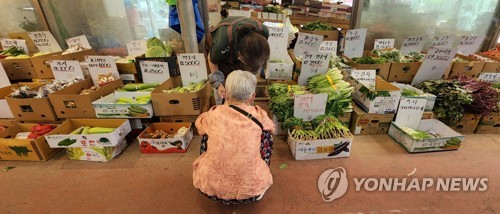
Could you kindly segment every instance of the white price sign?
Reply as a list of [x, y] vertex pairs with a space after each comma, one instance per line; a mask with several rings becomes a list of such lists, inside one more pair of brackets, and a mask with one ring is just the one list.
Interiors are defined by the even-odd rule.
[[488, 82], [495, 83], [499, 83], [500, 81], [500, 73], [480, 73], [478, 79]]
[[350, 73], [351, 77], [369, 88], [375, 88], [376, 84], [376, 70], [352, 70]]
[[467, 56], [473, 54], [477, 51], [479, 47], [482, 43], [485, 38], [485, 36], [462, 36], [459, 43], [457, 47], [458, 48], [458, 52], [462, 54]]
[[345, 37], [345, 49], [344, 53], [347, 57], [351, 58], [358, 57], [362, 57], [363, 55], [364, 46], [367, 32], [367, 28], [364, 28], [360, 29], [356, 29], [348, 30]]
[[170, 79], [169, 67], [167, 62], [147, 61], [140, 61], [140, 66], [144, 83], [160, 83], [160, 84], [169, 79]]
[[330, 53], [322, 53], [315, 51], [317, 52], [310, 52], [303, 55], [301, 70], [298, 80], [299, 85], [307, 85], [307, 81], [309, 77], [319, 74], [325, 74], [328, 70], [329, 63], [331, 55]]
[[28, 34], [40, 52], [58, 52], [62, 51], [61, 47], [59, 45], [52, 34], [48, 31], [40, 31], [36, 32], [28, 32]]
[[197, 83], [202, 80], [206, 80], [208, 79], [206, 63], [205, 58], [203, 53], [191, 53], [187, 54], [180, 54], [177, 58], [181, 75], [183, 86], [187, 86], [191, 83]]
[[284, 27], [268, 27], [269, 31], [268, 44], [269, 42], [270, 50], [270, 58], [273, 59], [279, 59], [283, 60], [287, 58], [287, 54], [288, 38], [288, 28]]
[[450, 48], [452, 47], [454, 42], [456, 38], [456, 35], [452, 34], [451, 35], [439, 36], [435, 36], [432, 42], [430, 47], [443, 47]]
[[337, 53], [338, 42], [336, 41], [323, 41], [320, 46], [319, 48], [319, 52], [331, 53], [332, 55], [336, 55]]
[[6, 87], [11, 85], [11, 84], [9, 80], [8, 76], [1, 63], [0, 64], [0, 88]]
[[410, 36], [405, 38], [400, 49], [402, 54], [410, 54], [408, 53], [415, 52], [420, 53], [422, 50], [424, 46], [426, 41], [423, 36]]
[[99, 81], [98, 81], [101, 75], [108, 76], [112, 76], [115, 80], [120, 78], [120, 76], [117, 70], [116, 62], [115, 61], [113, 57], [109, 56], [85, 56], [87, 64], [88, 62], [89, 70], [90, 74], [96, 86], [99, 86]]
[[300, 118], [306, 121], [311, 121], [316, 117], [325, 114], [326, 106], [328, 95], [326, 94], [307, 94], [303, 95], [295, 95], [294, 100], [294, 117]]
[[395, 39], [375, 39], [374, 46], [374, 50], [383, 49], [395, 48], [394, 47]]
[[26, 42], [25, 40], [15, 39], [1, 39], [0, 42], [3, 49], [5, 50], [13, 46], [18, 47], [16, 48], [21, 49], [27, 54], [29, 53], [29, 51], [27, 47]]
[[53, 73], [56, 80], [69, 80], [75, 78], [79, 78], [83, 79], [84, 75], [80, 65], [80, 61], [73, 61], [57, 60], [53, 60], [50, 64]]
[[414, 129], [418, 129], [418, 127], [422, 117], [427, 101], [425, 98], [413, 98], [401, 97], [401, 99], [397, 113], [395, 121], [396, 124], [401, 127], [408, 127]]
[[313, 51], [318, 51], [321, 44], [324, 36], [305, 33], [300, 33], [299, 31], [299, 33], [294, 50], [294, 55], [297, 57], [304, 55], [306, 53]]
[[92, 48], [89, 43], [87, 37], [85, 35], [81, 35], [81, 36], [74, 37], [72, 38], [66, 39], [66, 43], [67, 43], [69, 47], [76, 46], [80, 46], [84, 48], [85, 49], [92, 49]]
[[430, 49], [417, 73], [412, 81], [412, 85], [415, 85], [427, 80], [435, 80], [440, 79], [452, 61], [457, 52], [457, 48], [449, 48], [435, 47]]
[[126, 44], [129, 57], [130, 56], [140, 56], [146, 53], [147, 48], [147, 44], [145, 40], [135, 40], [131, 41], [128, 41]]

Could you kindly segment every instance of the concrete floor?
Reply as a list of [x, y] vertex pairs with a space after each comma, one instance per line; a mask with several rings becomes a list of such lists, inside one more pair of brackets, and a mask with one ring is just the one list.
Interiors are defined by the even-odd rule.
[[[7, 172], [0, 171], [0, 213], [7, 213], [154, 213], [334, 213], [491, 213], [500, 212], [500, 139], [499, 135], [468, 135], [459, 151], [418, 154], [409, 154], [387, 136], [355, 136], [351, 157], [340, 159], [301, 161], [294, 161], [283, 139], [275, 139], [275, 151], [271, 166], [274, 180], [274, 184], [267, 192], [263, 200], [253, 204], [233, 206], [224, 206], [211, 201], [201, 195], [192, 185], [192, 163], [198, 155], [199, 145], [199, 137], [195, 138], [187, 154], [169, 154], [147, 155], [141, 154], [137, 143], [130, 145], [122, 155], [108, 163], [103, 163], [69, 160], [62, 152], [48, 162], [22, 162], [0, 161], [0, 168], [7, 166], [17, 167]], [[341, 166], [346, 169], [351, 182], [353, 177], [405, 177], [416, 168], [415, 177], [489, 177], [488, 190], [484, 192], [437, 192], [433, 191], [419, 192], [356, 192], [353, 183], [350, 183], [347, 194], [341, 198], [329, 203], [323, 201], [317, 188], [317, 179], [324, 170]], [[287, 169], [278, 168], [281, 163], [289, 164]]]

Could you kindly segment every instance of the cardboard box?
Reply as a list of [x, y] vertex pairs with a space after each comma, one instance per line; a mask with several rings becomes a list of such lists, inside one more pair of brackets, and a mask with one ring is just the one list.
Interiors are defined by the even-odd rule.
[[351, 138], [326, 139], [324, 140], [301, 141], [293, 138], [289, 135], [288, 140], [288, 145], [293, 156], [295, 160], [307, 160], [320, 159], [339, 158], [348, 157], [350, 156], [353, 139]]
[[33, 161], [46, 161], [52, 157], [61, 150], [50, 148], [44, 136], [39, 137], [35, 139], [15, 139], [17, 134], [23, 132], [30, 132], [32, 126], [37, 125], [35, 124], [24, 123], [26, 124], [17, 124], [10, 127], [4, 131], [0, 133], [0, 160], [10, 160]]
[[[382, 64], [360, 64], [355, 62], [351, 59], [347, 57], [343, 57], [348, 61], [349, 65], [357, 70], [375, 70], [377, 75], [381, 77], [382, 79], [387, 80], [389, 76], [389, 72], [391, 67], [391, 62], [387, 62]], [[372, 55], [369, 52], [365, 51], [364, 56], [368, 56]]]
[[[392, 82], [393, 85], [401, 89], [401, 90], [406, 89], [410, 89], [417, 92], [421, 96], [405, 96], [401, 95], [402, 97], [415, 98], [425, 98], [427, 101], [424, 111], [429, 112], [431, 112], [432, 111], [437, 97], [434, 95], [429, 93], [425, 93], [425, 92], [410, 85], [395, 83], [396, 82]], [[432, 118], [427, 118], [430, 119]]]
[[134, 62], [129, 62], [131, 63], [116, 63], [118, 71], [121, 74], [137, 74], [137, 68]]
[[361, 108], [368, 113], [376, 113], [380, 114], [395, 113], [397, 110], [401, 95], [401, 90], [397, 87], [385, 81], [381, 78], [377, 76], [376, 79], [375, 89], [371, 89], [366, 86], [358, 81], [352, 78], [353, 87], [355, 88], [353, 95], [352, 94], [353, 99], [359, 106]]
[[[183, 116], [163, 116], [159, 117], [159, 121], [163, 123], [180, 123], [187, 122], [192, 124], [193, 133], [196, 135], [200, 135], [195, 125], [195, 123], [198, 117], [198, 115], [194, 115], [190, 116], [191, 115], [187, 115]], [[204, 111], [208, 111], [208, 106], [207, 109]]]
[[493, 112], [488, 115], [483, 116], [480, 121], [475, 131], [475, 133], [482, 134], [500, 134], [500, 112]]
[[118, 155], [127, 147], [127, 143], [126, 139], [122, 139], [116, 146], [112, 146], [100, 147], [96, 146], [90, 147], [81, 147], [65, 148], [69, 158], [72, 160], [95, 161], [100, 162], [108, 162], [114, 158]]
[[458, 54], [456, 56], [463, 59], [469, 61], [467, 62], [453, 62], [449, 71], [445, 72], [445, 79], [450, 79], [463, 75], [470, 77], [475, 77], [477, 78], [482, 71], [485, 65], [485, 62], [476, 61], [475, 59], [470, 57]]
[[63, 60], [75, 60], [81, 62], [85, 61], [85, 56], [88, 56], [97, 55], [96, 51], [92, 49], [88, 49], [90, 50], [86, 50], [78, 52], [66, 54], [62, 54]]
[[449, 126], [456, 131], [460, 133], [473, 133], [478, 125], [480, 121], [481, 117], [479, 114], [475, 114], [465, 113], [462, 118], [458, 123], [448, 123], [447, 125]]
[[86, 81], [82, 81], [71, 86], [63, 89], [54, 93], [49, 95], [49, 99], [58, 118], [96, 118], [96, 114], [92, 102], [97, 100], [105, 96], [110, 94], [117, 89], [123, 84], [121, 80], [117, 80], [109, 83], [88, 95], [80, 95], [80, 92], [84, 89], [88, 89], [93, 86], [93, 81], [87, 79]]
[[356, 105], [353, 105], [353, 110], [350, 125], [350, 129], [353, 134], [358, 135], [376, 135], [387, 134], [391, 123], [395, 116], [395, 113], [387, 114], [374, 114], [365, 112], [360, 108]]
[[2, 127], [7, 128], [15, 125], [19, 123], [18, 122], [14, 120], [10, 119], [0, 119], [0, 126], [4, 126]]
[[422, 64], [422, 62], [418, 62], [398, 63], [392, 62], [390, 66], [389, 74], [387, 80], [390, 82], [395, 82], [406, 83], [408, 84], [412, 82], [418, 70]]
[[[52, 106], [48, 97], [42, 98], [31, 98], [19, 99], [10, 97], [6, 97], [7, 102], [15, 119], [18, 121], [37, 121], [41, 122], [46, 121], [56, 121], [57, 117]], [[32, 89], [38, 90], [39, 86]]]
[[40, 79], [53, 79], [54, 77], [50, 64], [50, 61], [55, 60], [63, 60], [63, 56], [60, 54], [63, 52], [54, 52], [56, 53], [52, 53], [44, 55], [33, 57], [30, 58], [33, 68], [36, 74], [36, 77]]
[[436, 119], [434, 114], [431, 110], [430, 112], [423, 112], [422, 118], [421, 118], [422, 120], [427, 119]]
[[[141, 61], [150, 61], [167, 62], [171, 78], [172, 77], [180, 76], [180, 71], [177, 64], [177, 57], [174, 55], [170, 56], [172, 57], [136, 57], [136, 61], [135, 63], [136, 67], [136, 71], [141, 71], [140, 64]], [[141, 76], [142, 78], [141, 72], [138, 72], [140, 78]]]
[[[52, 148], [64, 148], [87, 147], [92, 147], [117, 146], [131, 130], [130, 122], [126, 119], [68, 119], [46, 136], [48, 144]], [[69, 134], [82, 126], [114, 128], [116, 129], [112, 132], [103, 134]], [[57, 144], [66, 139], [75, 140], [75, 143], [66, 146]]]
[[[143, 96], [151, 94], [151, 92], [115, 92], [93, 102], [92, 102], [97, 118], [152, 118], [154, 114], [152, 105], [152, 101], [150, 100], [145, 104], [119, 104], [115, 102], [121, 97], [135, 99], [140, 96]], [[134, 113], [133, 109], [137, 109], [143, 113]]]
[[210, 98], [212, 91], [209, 83], [207, 82], [203, 89], [196, 92], [182, 93], [165, 93], [162, 91], [171, 89], [176, 86], [173, 79], [169, 79], [156, 88], [151, 94], [153, 106], [156, 116], [165, 116], [188, 115], [198, 115], [202, 113], [206, 106], [209, 106], [210, 102]]
[[4, 59], [0, 60], [1, 63], [4, 68], [6, 73], [10, 80], [25, 80], [38, 78], [32, 64], [30, 58], [24, 58], [22, 59]]
[[339, 33], [337, 30], [321, 31], [314, 31], [306, 30], [300, 27], [299, 28], [299, 32], [307, 33], [316, 35], [320, 35], [324, 36], [323, 41], [338, 41]]
[[17, 89], [21, 86], [26, 85], [30, 87], [35, 88], [40, 86], [44, 84], [34, 83], [19, 83], [17, 84], [13, 84], [7, 87], [0, 88], [0, 118], [14, 118], [14, 116], [5, 98], [11, 94], [13, 90]]
[[[138, 138], [140, 145], [140, 149], [142, 153], [185, 153], [187, 150], [193, 137], [193, 133], [192, 124], [188, 122], [182, 123], [155, 123], [151, 125], [146, 129], [142, 132]], [[181, 136], [176, 136], [171, 138], [159, 139], [155, 139], [147, 138], [146, 134], [154, 132], [157, 130], [163, 130], [170, 134], [176, 134], [181, 127], [184, 127], [190, 130]]]
[[[349, 127], [352, 115], [352, 112], [346, 112], [348, 113], [343, 113], [345, 114], [336, 118], [341, 121], [345, 126]], [[353, 105], [355, 105], [354, 103]]]
[[495, 61], [496, 62], [485, 62], [485, 64], [481, 73], [496, 73], [500, 72], [500, 63], [499, 59], [496, 59], [490, 56], [482, 54], [477, 54], [483, 57], [488, 58]]
[[[416, 153], [438, 151], [444, 151], [457, 150], [460, 146], [461, 142], [463, 142], [464, 138], [461, 134], [451, 129], [444, 124], [440, 121], [436, 119], [430, 119], [426, 120], [422, 120], [419, 125], [418, 130], [424, 130], [430, 133], [435, 133], [441, 137], [426, 139], [418, 140], [414, 139], [409, 135], [402, 130], [398, 125], [393, 122], [391, 124], [388, 135], [410, 153]], [[459, 141], [458, 145], [450, 145], [450, 141]]]
[[273, 63], [267, 62], [267, 64], [265, 72], [265, 77], [266, 79], [279, 80], [291, 80], [293, 76], [294, 63], [288, 54], [286, 54], [286, 58], [285, 62], [279, 63]]

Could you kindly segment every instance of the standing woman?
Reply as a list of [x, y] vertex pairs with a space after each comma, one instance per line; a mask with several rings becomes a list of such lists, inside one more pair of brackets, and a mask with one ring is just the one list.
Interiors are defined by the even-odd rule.
[[225, 78], [234, 70], [244, 70], [249, 71], [254, 74], [260, 73], [263, 67], [269, 59], [270, 53], [270, 48], [267, 40], [269, 33], [267, 27], [257, 21], [243, 17], [230, 17], [223, 20], [211, 31], [207, 40], [207, 46], [209, 66], [211, 71], [210, 80], [212, 87], [218, 89], [219, 95], [223, 96]]

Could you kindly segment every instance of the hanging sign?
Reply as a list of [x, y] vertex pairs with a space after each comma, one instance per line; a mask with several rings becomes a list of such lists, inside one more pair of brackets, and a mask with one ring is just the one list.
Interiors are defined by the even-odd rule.
[[331, 53], [333, 57], [334, 56], [338, 53], [337, 52], [338, 42], [336, 41], [323, 41], [320, 46], [319, 48], [319, 52]]
[[383, 49], [390, 49], [394, 48], [395, 39], [375, 39], [374, 46], [374, 50]]
[[76, 78], [79, 78], [84, 79], [84, 75], [80, 65], [80, 61], [74, 61], [56, 60], [52, 60], [50, 64], [53, 73], [56, 80], [68, 80]]
[[412, 52], [416, 52], [419, 53], [422, 51], [426, 41], [423, 36], [410, 36], [405, 38], [400, 49], [402, 55], [403, 54], [408, 54]]
[[324, 115], [326, 108], [326, 104], [328, 96], [327, 94], [307, 94], [303, 95], [295, 95], [294, 100], [294, 117], [300, 118], [306, 121], [310, 121], [317, 117], [317, 116]]
[[111, 77], [116, 80], [120, 78], [114, 58], [110, 56], [85, 56], [86, 62], [88, 63], [89, 69], [90, 74], [93, 80], [95, 85], [98, 86], [107, 83], [107, 81], [102, 81], [103, 77]]
[[81, 36], [74, 37], [72, 38], [66, 39], [66, 44], [67, 42], [68, 47], [79, 46], [83, 47], [85, 49], [92, 49], [92, 48], [89, 43], [87, 37], [85, 35], [81, 35]]
[[367, 28], [363, 28], [361, 29], [357, 29], [347, 30], [347, 32], [345, 38], [345, 49], [344, 53], [347, 57], [351, 58], [358, 57], [362, 57], [363, 55], [364, 46], [367, 32]]
[[147, 44], [145, 40], [135, 40], [131, 41], [128, 41], [126, 44], [129, 57], [130, 56], [140, 56], [146, 53], [147, 48]]
[[145, 83], [160, 83], [160, 84], [170, 79], [169, 67], [167, 62], [147, 61], [141, 61], [140, 64], [141, 71], [144, 84]]
[[285, 27], [268, 27], [269, 31], [268, 44], [269, 42], [270, 50], [270, 59], [278, 59], [283, 60], [287, 58], [288, 34], [288, 29]]
[[430, 49], [417, 73], [412, 81], [412, 85], [415, 85], [427, 80], [434, 80], [441, 79], [445, 71], [448, 67], [452, 61], [457, 52], [457, 48], [449, 48], [435, 47]]
[[318, 51], [321, 44], [324, 36], [320, 35], [316, 35], [312, 34], [304, 33], [299, 32], [294, 50], [294, 55], [297, 57], [301, 56], [308, 52], [314, 51]]
[[412, 98], [402, 97], [400, 102], [395, 121], [396, 124], [401, 127], [408, 127], [416, 130], [419, 126], [422, 116], [428, 99], [422, 98]]
[[0, 42], [1, 45], [4, 50], [5, 50], [13, 46], [18, 47], [16, 48], [21, 49], [27, 54], [29, 53], [29, 51], [27, 47], [26, 42], [25, 40], [17, 39], [1, 39]]
[[183, 86], [187, 86], [191, 83], [197, 83], [202, 80], [207, 80], [208, 78], [205, 57], [203, 53], [190, 53], [188, 54], [180, 54], [177, 58], [181, 75]]
[[451, 35], [439, 36], [435, 36], [432, 42], [430, 47], [443, 47], [450, 48], [452, 47], [456, 37], [456, 35], [452, 34]]
[[479, 48], [485, 38], [485, 36], [462, 36], [459, 43], [457, 47], [459, 53], [467, 56], [475, 53]]
[[309, 77], [319, 74], [325, 74], [328, 70], [331, 54], [329, 53], [321, 53], [316, 51], [314, 52], [310, 52], [303, 55], [301, 70], [298, 80], [299, 85], [307, 85], [307, 81]]
[[28, 34], [40, 52], [58, 52], [62, 51], [61, 47], [59, 45], [53, 35], [48, 31], [39, 31], [35, 32], [28, 32]]

